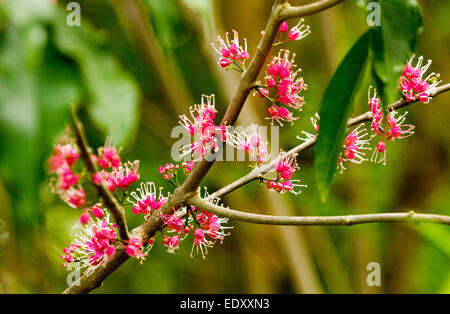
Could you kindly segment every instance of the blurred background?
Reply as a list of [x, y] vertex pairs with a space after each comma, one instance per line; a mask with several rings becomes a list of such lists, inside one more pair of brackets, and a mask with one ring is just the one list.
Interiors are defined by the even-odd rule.
[[[67, 271], [61, 267], [61, 250], [71, 242], [71, 233], [80, 213], [64, 204], [50, 192], [45, 166], [54, 140], [63, 133], [70, 120], [69, 109], [72, 104], [78, 105], [91, 145], [96, 148], [103, 143], [106, 135], [112, 135], [118, 145], [123, 147], [123, 160], [141, 160], [141, 180], [150, 180], [170, 191], [172, 187], [161, 179], [156, 167], [171, 160], [170, 148], [176, 140], [170, 138], [171, 129], [178, 123], [178, 114], [188, 113], [188, 107], [199, 102], [202, 94], [215, 94], [220, 119], [236, 89], [240, 74], [221, 70], [217, 63], [217, 55], [210, 45], [217, 35], [235, 29], [248, 40], [249, 54], [253, 55], [272, 6], [272, 0], [204, 0], [78, 1], [81, 7], [81, 26], [68, 27], [66, 6], [69, 1], [31, 0], [1, 0], [0, 5], [0, 293], [58, 293], [66, 288]], [[450, 293], [450, 228], [438, 225], [372, 224], [347, 227], [289, 227], [263, 226], [232, 222], [234, 228], [222, 245], [216, 244], [204, 261], [200, 256], [189, 257], [191, 245], [187, 240], [174, 255], [169, 254], [158, 240], [143, 265], [131, 259], [111, 275], [95, 293]], [[386, 166], [370, 163], [352, 165], [335, 179], [327, 203], [320, 203], [314, 177], [314, 148], [299, 156], [301, 171], [297, 174], [307, 187], [300, 196], [273, 194], [253, 183], [225, 197], [223, 202], [232, 208], [267, 214], [288, 215], [337, 215], [416, 210], [425, 213], [450, 214], [449, 181], [450, 131], [450, 92], [437, 97], [428, 104], [416, 104], [409, 107], [409, 122], [416, 125], [415, 135], [389, 146]], [[312, 34], [301, 41], [287, 44], [285, 48], [293, 50], [309, 89], [304, 93], [306, 101], [300, 120], [281, 129], [280, 146], [289, 149], [300, 143], [295, 137], [303, 130], [311, 131], [309, 117], [318, 111], [323, 94], [334, 70], [353, 44], [368, 28], [366, 21], [367, 11], [354, 1], [348, 1], [325, 12], [306, 18], [306, 23], [311, 25]], [[424, 30], [420, 36], [417, 53], [433, 60], [431, 71], [440, 72], [444, 82], [450, 82], [450, 0], [421, 2]], [[247, 173], [249, 169], [245, 163], [217, 162], [203, 182], [211, 192]], [[249, 97], [238, 123], [244, 125], [263, 120], [267, 106], [259, 97]], [[375, 261], [381, 265], [381, 287], [368, 287], [366, 265]], [[354, 115], [367, 111], [367, 86], [372, 83], [368, 77], [357, 97]], [[130, 228], [140, 224], [143, 219], [128, 212]], [[312, 1], [291, 1], [296, 5]]]

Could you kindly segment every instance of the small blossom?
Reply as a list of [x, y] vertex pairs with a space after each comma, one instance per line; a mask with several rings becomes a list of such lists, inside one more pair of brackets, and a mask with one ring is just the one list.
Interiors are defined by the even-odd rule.
[[403, 96], [405, 97], [406, 101], [413, 101], [417, 99], [424, 103], [428, 103], [431, 98], [430, 96], [434, 89], [442, 82], [439, 79], [440, 75], [433, 72], [424, 78], [424, 76], [433, 61], [429, 60], [426, 65], [422, 66], [423, 60], [423, 56], [420, 56], [417, 63], [415, 67], [412, 66], [412, 62], [415, 56], [414, 54], [407, 62], [401, 75], [399, 82], [399, 89]]
[[278, 160], [275, 164], [275, 170], [277, 174], [276, 179], [272, 180], [265, 180], [266, 186], [270, 191], [275, 191], [279, 193], [290, 192], [294, 194], [298, 194], [302, 192], [296, 188], [299, 187], [308, 187], [305, 185], [301, 185], [299, 180], [292, 180], [292, 177], [295, 171], [299, 169], [296, 160], [297, 154], [288, 155], [287, 153], [281, 152], [279, 156]]
[[368, 159], [365, 158], [365, 154], [364, 150], [370, 150], [370, 137], [369, 137], [366, 129], [363, 124], [361, 124], [346, 136], [343, 146], [343, 150], [339, 158], [338, 163], [341, 169], [340, 174], [346, 169], [343, 162], [348, 161], [359, 164], [360, 164]]
[[146, 183], [141, 183], [140, 188], [137, 189], [137, 192], [131, 192], [131, 196], [135, 199], [133, 200], [128, 197], [128, 200], [133, 206], [132, 210], [135, 215], [140, 214], [144, 214], [147, 219], [152, 212], [162, 207], [165, 202], [167, 198], [162, 195], [161, 188], [159, 191], [159, 195], [157, 196], [156, 188], [153, 182], [148, 182]]
[[261, 136], [258, 125], [252, 124], [251, 127], [251, 133], [241, 132], [234, 132], [230, 139], [229, 144], [238, 149], [244, 151], [250, 155], [250, 160], [259, 164], [264, 160], [265, 155], [267, 152], [267, 142], [264, 142]]
[[226, 40], [222, 39], [219, 35], [216, 40], [219, 42], [219, 47], [216, 47], [213, 43], [212, 45], [214, 49], [220, 56], [218, 64], [225, 69], [229, 69], [231, 68], [243, 72], [245, 62], [249, 57], [247, 50], [247, 42], [244, 38], [244, 46], [241, 46], [239, 42], [238, 32], [233, 29], [234, 38], [230, 41], [227, 33], [225, 34]]
[[61, 193], [60, 194], [61, 199], [70, 206], [78, 209], [83, 207], [86, 205], [85, 194], [84, 190], [80, 187], [76, 189], [72, 187], [71, 188]]
[[287, 31], [289, 28], [288, 23], [285, 21], [283, 21], [280, 26], [279, 28], [279, 32], [282, 33], [287, 32]]
[[126, 253], [131, 257], [134, 257], [138, 259], [144, 260], [146, 255], [145, 251], [144, 253], [144, 248], [143, 243], [140, 239], [136, 238], [131, 238], [130, 240], [129, 238], [129, 243], [125, 248]]
[[86, 275], [90, 275], [98, 266], [107, 261], [108, 257], [115, 253], [114, 245], [117, 240], [117, 236], [115, 226], [109, 222], [109, 216], [105, 215], [102, 219], [96, 218], [91, 220], [83, 226], [80, 232], [69, 247], [64, 249], [64, 255], [60, 257], [65, 261], [67, 267], [67, 263], [75, 262], [79, 263], [80, 268], [86, 268]]
[[103, 169], [108, 168], [115, 168], [119, 167], [121, 163], [121, 159], [119, 153], [119, 152], [112, 144], [112, 138], [108, 137], [105, 142], [104, 146], [99, 148], [98, 151], [98, 163]]
[[190, 108], [191, 117], [190, 118], [185, 115], [180, 115], [180, 124], [187, 130], [190, 135], [194, 136], [194, 141], [191, 143], [181, 148], [182, 156], [189, 155], [196, 160], [204, 159], [208, 154], [213, 153], [218, 149], [216, 134], [222, 140], [226, 140], [227, 136], [225, 126], [215, 126], [214, 121], [216, 111], [215, 106], [215, 100], [214, 95], [207, 96], [203, 94], [201, 104]]
[[164, 236], [162, 241], [164, 245], [168, 248], [167, 252], [174, 254], [175, 252], [179, 247], [181, 239], [179, 235], [175, 235], [171, 237], [167, 236]]
[[372, 162], [383, 163], [385, 166], [386, 164], [386, 145], [384, 141], [379, 141], [376, 146], [372, 155], [371, 160]]
[[303, 24], [304, 20], [303, 18], [302, 18], [297, 25], [290, 30], [288, 36], [289, 40], [296, 41], [303, 39], [311, 33], [310, 28], [310, 26], [308, 25]]
[[262, 87], [258, 87], [256, 92], [259, 96], [263, 95], [272, 101], [272, 106], [268, 109], [269, 117], [272, 121], [276, 121], [282, 125], [282, 121], [285, 122], [291, 123], [296, 119], [288, 108], [301, 111], [305, 99], [299, 94], [304, 90], [306, 90], [307, 86], [304, 82], [303, 78], [298, 76], [300, 69], [295, 70], [296, 66], [294, 62], [295, 53], [290, 56], [289, 50], [280, 50], [278, 56], [273, 57], [267, 67], [267, 74], [264, 79], [267, 86]]

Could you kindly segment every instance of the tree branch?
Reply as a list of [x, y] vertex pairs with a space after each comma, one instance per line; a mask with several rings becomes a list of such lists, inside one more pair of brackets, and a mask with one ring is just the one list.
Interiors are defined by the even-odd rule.
[[450, 216], [427, 214], [419, 214], [412, 211], [405, 213], [386, 213], [357, 215], [335, 216], [282, 216], [264, 215], [245, 212], [230, 209], [215, 205], [195, 195], [188, 199], [187, 203], [201, 209], [219, 216], [231, 219], [237, 221], [259, 224], [299, 226], [350, 226], [356, 224], [390, 222], [419, 222], [436, 223], [450, 225]]
[[[251, 172], [226, 186], [212, 194], [210, 196], [219, 198], [239, 188], [248, 183], [261, 178], [265, 174], [273, 169], [279, 158], [279, 156], [269, 163], [258, 168], [254, 168]], [[358, 116], [348, 120], [348, 128], [368, 121], [372, 119], [370, 110]], [[315, 145], [316, 141], [316, 136], [310, 140], [306, 141], [287, 152], [287, 155], [290, 155], [301, 152]], [[397, 109], [405, 107], [417, 102], [418, 100], [407, 102], [400, 100], [386, 107], [389, 109]], [[450, 83], [437, 87], [429, 96], [434, 97], [450, 90]]]
[[300, 17], [306, 16], [318, 13], [338, 4], [345, 0], [322, 0], [307, 5], [299, 6], [291, 6], [287, 3], [281, 10], [279, 16], [281, 20], [285, 20]]
[[[98, 195], [102, 198], [104, 206], [109, 209], [117, 225], [119, 235], [122, 240], [128, 240], [129, 236], [124, 210], [104, 184], [99, 185], [95, 185]], [[99, 171], [98, 167], [92, 158], [93, 151], [89, 145], [84, 130], [83, 124], [81, 123], [76, 115], [75, 108], [72, 108], [72, 118], [74, 126], [77, 143], [81, 153], [81, 157], [87, 169], [91, 174]]]

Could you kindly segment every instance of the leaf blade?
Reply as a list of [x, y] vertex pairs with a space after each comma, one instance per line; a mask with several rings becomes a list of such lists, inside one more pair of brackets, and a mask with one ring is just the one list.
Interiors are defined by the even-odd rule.
[[347, 125], [347, 121], [352, 111], [354, 98], [356, 93], [367, 62], [369, 49], [370, 40], [372, 31], [369, 31], [362, 35], [344, 58], [331, 79], [326, 91], [321, 105], [320, 116], [320, 129], [317, 142], [315, 166], [316, 172], [316, 180], [322, 202], [326, 200], [337, 165], [342, 146]]

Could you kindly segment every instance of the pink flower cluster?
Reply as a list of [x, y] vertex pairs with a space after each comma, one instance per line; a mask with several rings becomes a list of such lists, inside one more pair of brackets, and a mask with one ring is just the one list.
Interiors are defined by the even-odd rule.
[[156, 188], [153, 182], [148, 182], [146, 183], [141, 183], [139, 189], [138, 187], [137, 192], [133, 191], [130, 195], [134, 198], [133, 199], [129, 198], [127, 199], [133, 206], [132, 211], [135, 215], [142, 214], [148, 219], [153, 212], [163, 206], [167, 199], [167, 197], [163, 196], [160, 188], [158, 196], [157, 194]]
[[48, 168], [50, 173], [56, 174], [56, 178], [52, 178], [50, 185], [53, 192], [58, 194], [63, 201], [73, 208], [81, 208], [86, 205], [85, 194], [83, 188], [79, 185], [80, 177], [78, 174], [74, 173], [72, 169], [79, 159], [79, 152], [74, 140], [67, 135], [63, 135], [54, 146], [53, 152], [48, 161]]
[[234, 131], [228, 142], [232, 146], [249, 154], [251, 161], [258, 163], [258, 164], [265, 160], [264, 158], [267, 152], [267, 142], [264, 142], [261, 136], [258, 125], [252, 124], [251, 127], [251, 132], [240, 132]]
[[[279, 44], [284, 43], [288, 41], [297, 41], [302, 39], [309, 35], [311, 33], [310, 28], [310, 26], [308, 25], [303, 24], [304, 20], [303, 17], [296, 26], [294, 26], [288, 33], [289, 27], [288, 22], [284, 21], [282, 22], [279, 28], [280, 37], [280, 41], [275, 44]], [[281, 34], [285, 34], [283, 33], [287, 33], [287, 38], [283, 39]]]
[[300, 190], [296, 191], [295, 188], [298, 187], [306, 187], [306, 185], [300, 185], [300, 180], [292, 180], [292, 177], [295, 171], [299, 168], [296, 161], [297, 154], [288, 155], [284, 152], [280, 152], [279, 159], [275, 165], [275, 170], [277, 174], [276, 179], [272, 180], [266, 180], [265, 182], [268, 189], [279, 193], [290, 192], [294, 194], [298, 194], [302, 192]]
[[90, 223], [85, 225], [69, 247], [64, 248], [64, 255], [60, 256], [64, 260], [63, 267], [67, 267], [68, 263], [75, 262], [79, 263], [81, 268], [86, 267], [88, 268], [85, 274], [89, 275], [92, 271], [109, 257], [115, 253], [116, 248], [114, 246], [117, 240], [116, 225], [109, 222], [109, 216], [107, 215], [90, 221]]
[[343, 146], [343, 151], [339, 157], [338, 164], [341, 170], [341, 174], [345, 169], [344, 162], [348, 161], [359, 164], [367, 160], [364, 156], [365, 156], [364, 150], [370, 150], [370, 139], [368, 135], [367, 131], [363, 124], [360, 124], [359, 126], [347, 135], [344, 141]]
[[221, 141], [226, 141], [228, 136], [227, 130], [225, 125], [215, 125], [214, 120], [216, 111], [215, 106], [215, 100], [214, 95], [207, 96], [203, 94], [201, 104], [190, 108], [191, 118], [189, 118], [185, 115], [180, 115], [180, 124], [187, 130], [190, 135], [194, 137], [194, 141], [181, 149], [182, 156], [188, 155], [196, 160], [204, 159], [210, 153], [214, 153], [218, 148], [216, 135]]
[[432, 62], [430, 59], [425, 66], [422, 66], [423, 60], [423, 56], [420, 56], [418, 61], [415, 67], [412, 66], [412, 62], [415, 56], [413, 55], [407, 62], [399, 80], [399, 89], [402, 94], [408, 102], [413, 101], [417, 99], [424, 103], [428, 103], [431, 98], [430, 95], [434, 88], [435, 89], [440, 82], [439, 80], [439, 74], [433, 73], [429, 74], [426, 78], [423, 78], [426, 72], [430, 66]]
[[93, 154], [93, 158], [103, 170], [93, 174], [92, 179], [93, 183], [98, 185], [104, 183], [110, 191], [114, 191], [118, 189], [126, 190], [135, 182], [139, 179], [139, 175], [138, 171], [139, 167], [139, 161], [130, 162], [122, 163], [119, 152], [112, 144], [111, 138], [107, 138], [104, 146], [98, 149], [98, 157]]
[[372, 116], [372, 120], [371, 127], [374, 134], [373, 136], [380, 136], [382, 139], [378, 141], [372, 154], [371, 161], [386, 164], [386, 144], [383, 139], [383, 138], [387, 141], [392, 141], [395, 139], [402, 139], [411, 136], [413, 133], [414, 126], [409, 124], [405, 124], [407, 112], [402, 115], [398, 116], [398, 112], [392, 109], [386, 116], [383, 113], [381, 101], [377, 96], [375, 91], [372, 97], [370, 95], [370, 88], [369, 90], [369, 106]]
[[125, 248], [126, 253], [131, 257], [138, 258], [136, 259], [144, 260], [146, 255], [148, 255], [144, 251], [144, 246], [143, 241], [137, 238], [131, 238]]
[[219, 35], [216, 40], [220, 43], [218, 49], [213, 43], [212, 45], [214, 49], [220, 56], [218, 63], [222, 68], [227, 69], [234, 69], [238, 71], [243, 72], [245, 69], [244, 65], [246, 60], [250, 57], [247, 51], [247, 42], [244, 38], [244, 46], [240, 46], [238, 33], [233, 29], [234, 38], [230, 41], [228, 37], [228, 33], [225, 34], [226, 40], [222, 39]]
[[302, 77], [296, 77], [301, 70], [299, 69], [295, 70], [296, 65], [294, 63], [295, 54], [293, 54], [291, 59], [289, 50], [280, 50], [279, 54], [271, 59], [267, 67], [267, 72], [265, 78], [265, 86], [260, 87], [256, 87], [259, 96], [270, 100], [272, 104], [268, 111], [269, 117], [266, 119], [271, 119], [272, 121], [276, 121], [282, 125], [282, 121], [292, 123], [298, 118], [294, 117], [290, 109], [301, 110], [304, 103], [304, 97], [299, 95], [301, 91], [306, 90], [307, 86]]
[[101, 207], [101, 205], [99, 202], [91, 207], [84, 210], [83, 214], [79, 217], [81, 218], [79, 219], [81, 224], [87, 224], [91, 219], [90, 213], [91, 214], [95, 217], [100, 219], [104, 217], [105, 215], [104, 211]]
[[174, 253], [179, 247], [180, 243], [188, 237], [192, 233], [194, 239], [191, 252], [191, 256], [194, 249], [201, 252], [203, 258], [205, 258], [208, 248], [211, 248], [217, 240], [222, 241], [227, 234], [224, 229], [230, 228], [223, 226], [228, 220], [207, 212], [198, 210], [194, 207], [190, 205], [188, 213], [192, 213], [192, 216], [189, 216], [185, 223], [176, 212], [174, 215], [163, 215], [162, 218], [166, 225], [165, 230], [169, 233], [175, 233], [175, 235], [164, 235], [162, 241], [167, 248], [167, 252]]

